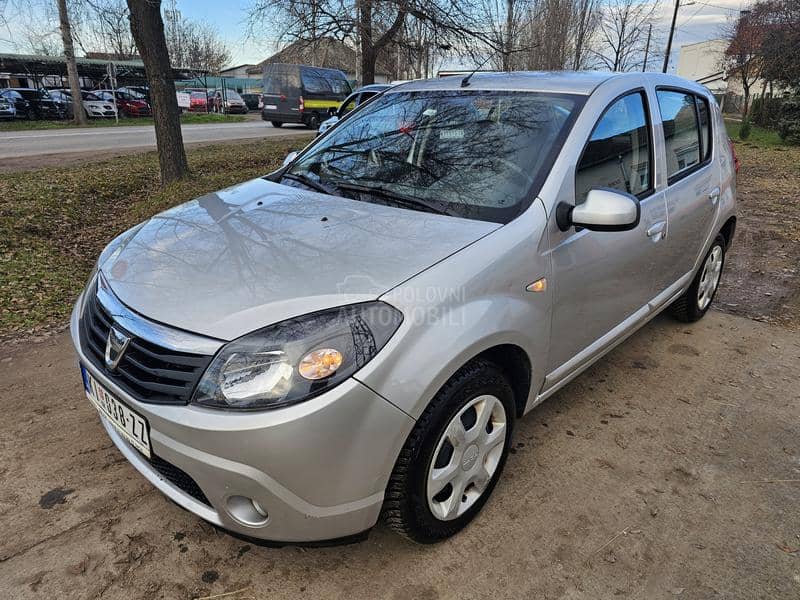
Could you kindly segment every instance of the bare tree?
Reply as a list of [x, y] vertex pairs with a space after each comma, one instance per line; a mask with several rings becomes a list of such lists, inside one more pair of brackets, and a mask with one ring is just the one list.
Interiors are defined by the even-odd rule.
[[231, 59], [230, 51], [219, 36], [217, 30], [212, 26], [206, 23], [197, 23], [182, 17], [178, 11], [172, 10], [169, 15], [169, 25], [166, 31], [166, 39], [171, 62], [174, 67], [183, 67], [207, 71], [216, 73], [229, 63]]
[[74, 49], [74, 45], [73, 40], [69, 17], [66, 4], [66, 0], [57, 0], [60, 28], [68, 78], [72, 100], [74, 119], [75, 123], [81, 125], [86, 125], [88, 122], [87, 117], [82, 104], [82, 94]]
[[393, 43], [402, 38], [405, 23], [413, 20], [426, 25], [419, 30], [426, 32], [428, 47], [438, 48], [458, 44], [461, 49], [469, 48], [469, 40], [478, 40], [496, 49], [496, 43], [477, 26], [474, 0], [253, 0], [249, 12], [251, 37], [266, 24], [276, 31], [281, 42], [301, 42], [311, 45], [314, 40], [325, 37], [344, 42], [359, 49], [361, 78], [363, 84], [374, 82], [376, 63], [380, 54], [390, 49]]
[[116, 56], [121, 60], [133, 58], [136, 54], [136, 45], [131, 32], [128, 7], [125, 0], [82, 0], [84, 4], [84, 24], [78, 36], [83, 51], [101, 51]]
[[760, 77], [762, 68], [761, 52], [764, 35], [764, 25], [761, 12], [742, 11], [737, 19], [729, 23], [726, 31], [729, 44], [723, 59], [724, 65], [730, 76], [736, 77], [742, 85], [744, 100], [742, 108], [742, 117], [747, 119], [750, 103], [751, 89]]
[[649, 25], [655, 20], [658, 3], [645, 0], [612, 0], [603, 6], [598, 26], [598, 39], [599, 49], [593, 53], [601, 65], [612, 71], [626, 71], [641, 68]]
[[149, 87], [155, 128], [162, 184], [167, 184], [187, 176], [189, 171], [183, 144], [178, 105], [161, 13], [161, 0], [127, 0], [130, 13], [130, 26], [140, 55], [144, 63]]
[[573, 7], [573, 19], [571, 31], [571, 35], [573, 48], [571, 69], [576, 70], [588, 67], [587, 59], [590, 54], [590, 41], [592, 40], [597, 27], [599, 18], [598, 9], [598, 0], [574, 0]]

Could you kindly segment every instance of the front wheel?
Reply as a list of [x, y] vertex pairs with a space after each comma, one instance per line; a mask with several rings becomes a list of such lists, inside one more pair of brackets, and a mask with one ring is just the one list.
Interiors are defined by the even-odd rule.
[[278, 128], [282, 127], [283, 123], [284, 122], [276, 121], [271, 121], [271, 125], [276, 128]]
[[722, 235], [717, 235], [704, 259], [702, 264], [692, 283], [685, 293], [676, 300], [670, 308], [670, 312], [677, 319], [684, 322], [695, 322], [702, 318], [708, 310], [716, 294], [724, 265], [726, 244], [725, 239]]
[[512, 389], [502, 371], [490, 361], [478, 359], [461, 368], [437, 394], [414, 427], [399, 456], [387, 487], [382, 515], [389, 528], [418, 543], [434, 543], [456, 534], [474, 518], [490, 496], [501, 473], [508, 454], [515, 413]]

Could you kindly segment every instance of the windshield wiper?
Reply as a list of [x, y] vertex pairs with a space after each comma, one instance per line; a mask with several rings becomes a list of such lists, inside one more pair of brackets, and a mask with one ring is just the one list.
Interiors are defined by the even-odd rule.
[[335, 195], [335, 188], [330, 188], [305, 175], [296, 173], [285, 173], [280, 177], [300, 182], [300, 183], [317, 191], [329, 195]]
[[443, 215], [451, 215], [452, 213], [425, 200], [396, 193], [383, 187], [355, 184], [351, 183], [337, 182], [336, 185], [337, 189], [353, 191], [379, 196], [401, 205]]

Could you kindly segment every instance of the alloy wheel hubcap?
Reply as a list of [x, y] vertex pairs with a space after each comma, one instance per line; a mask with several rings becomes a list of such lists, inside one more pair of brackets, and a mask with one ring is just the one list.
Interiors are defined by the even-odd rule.
[[697, 305], [700, 310], [704, 310], [711, 302], [720, 279], [723, 261], [723, 254], [722, 249], [719, 245], [715, 245], [709, 254], [704, 265], [698, 289], [697, 298]]
[[428, 471], [426, 493], [430, 510], [437, 519], [447, 521], [461, 516], [482, 496], [496, 472], [505, 446], [507, 419], [505, 408], [497, 396], [483, 395], [470, 400], [451, 420], [439, 440]]

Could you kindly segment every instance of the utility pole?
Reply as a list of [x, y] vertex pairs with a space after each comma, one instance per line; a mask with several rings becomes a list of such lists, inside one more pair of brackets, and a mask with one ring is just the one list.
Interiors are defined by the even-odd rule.
[[680, 0], [675, 0], [675, 4], [674, 11], [667, 43], [666, 52], [664, 59], [662, 71], [664, 73], [666, 73], [668, 68], [673, 38], [674, 33], [676, 25], [676, 21], [679, 8], [680, 4]]
[[650, 43], [651, 39], [652, 28], [652, 24], [648, 24], [648, 33], [645, 50], [644, 57], [643, 67], [642, 71], [646, 73], [647, 67], [648, 59]]

